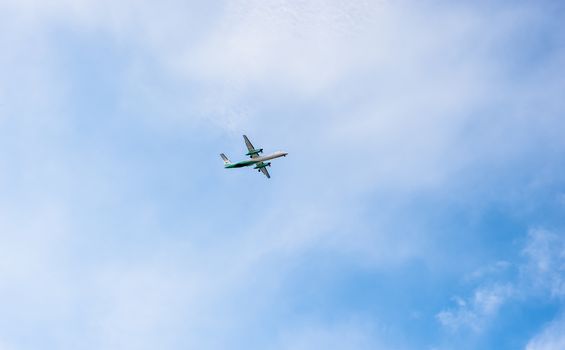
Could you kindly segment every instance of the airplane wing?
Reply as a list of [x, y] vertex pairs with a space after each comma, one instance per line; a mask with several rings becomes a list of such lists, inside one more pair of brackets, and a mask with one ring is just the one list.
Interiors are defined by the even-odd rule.
[[[255, 166], [260, 167], [259, 170], [260, 171], [268, 178], [270, 178], [270, 175], [267, 169], [265, 168], [270, 164], [265, 165], [264, 162], [259, 162], [255, 164], [257, 165]], [[257, 169], [256, 167], [255, 169]]]
[[255, 158], [259, 157], [259, 155], [257, 151], [249, 140], [246, 135], [243, 135], [244, 140], [246, 145], [249, 152], [248, 154], [251, 158]]
[[270, 178], [270, 175], [268, 171], [265, 167], [264, 167], [260, 169], [265, 176], [267, 176], [267, 178]]

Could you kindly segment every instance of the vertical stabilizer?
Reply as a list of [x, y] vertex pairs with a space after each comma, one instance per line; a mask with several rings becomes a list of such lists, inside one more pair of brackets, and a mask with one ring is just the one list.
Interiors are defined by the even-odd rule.
[[226, 154], [221, 153], [220, 155], [224, 162], [224, 164], [231, 164], [230, 160], [224, 155]]

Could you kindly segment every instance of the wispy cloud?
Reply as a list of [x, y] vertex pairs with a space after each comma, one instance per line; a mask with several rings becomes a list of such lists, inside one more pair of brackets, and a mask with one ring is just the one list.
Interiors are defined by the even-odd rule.
[[533, 285], [543, 291], [549, 291], [549, 294], [553, 297], [561, 298], [565, 297], [565, 238], [561, 235], [545, 229], [536, 229], [529, 232], [527, 244], [522, 253], [528, 258], [528, 264], [523, 267], [523, 272], [533, 283]]
[[531, 340], [527, 343], [526, 350], [557, 350], [565, 348], [565, 322], [562, 317], [553, 321], [548, 325], [538, 334]]
[[508, 284], [502, 284], [486, 287], [482, 287], [475, 290], [472, 297], [468, 299], [464, 299], [457, 297], [453, 298], [457, 304], [457, 308], [453, 309], [442, 311], [436, 315], [439, 322], [444, 326], [452, 330], [456, 330], [468, 328], [476, 332], [482, 331], [497, 314], [499, 310], [515, 292], [512, 285]]
[[[469, 329], [478, 332], [488, 329], [490, 322], [498, 315], [500, 308], [506, 304], [519, 303], [537, 296], [556, 298], [561, 301], [563, 294], [563, 285], [565, 281], [565, 252], [564, 248], [565, 238], [560, 234], [544, 229], [530, 229], [522, 252], [525, 259], [515, 267], [520, 273], [514, 278], [495, 276], [498, 280], [491, 285], [478, 287], [473, 292], [472, 297], [466, 298], [454, 297], [457, 307], [439, 312], [436, 317], [441, 324], [451, 330]], [[529, 342], [528, 349], [558, 349], [558, 344], [564, 340], [558, 334], [564, 323], [559, 319], [555, 319], [545, 330]], [[484, 271], [497, 272], [501, 264], [496, 263], [479, 270], [479, 274], [473, 274], [481, 283], [481, 279], [486, 278]], [[504, 269], [508, 269], [508, 262], [502, 265]]]

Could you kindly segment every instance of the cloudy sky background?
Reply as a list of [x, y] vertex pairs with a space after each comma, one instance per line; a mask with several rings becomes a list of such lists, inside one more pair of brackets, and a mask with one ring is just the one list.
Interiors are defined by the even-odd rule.
[[[0, 0], [0, 350], [51, 349], [504, 349], [551, 350], [565, 349], [565, 5], [558, 1], [331, 1], [235, 0], [210, 3], [183, 1]], [[270, 180], [250, 170], [224, 170], [218, 154], [223, 151], [234, 161], [244, 155], [243, 132], [267, 152], [284, 148], [290, 156], [273, 163]]]

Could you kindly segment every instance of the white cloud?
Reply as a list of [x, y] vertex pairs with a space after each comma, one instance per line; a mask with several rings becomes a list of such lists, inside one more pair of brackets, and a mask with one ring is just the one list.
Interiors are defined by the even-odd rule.
[[[333, 86], [347, 75], [364, 67], [376, 57], [374, 51], [384, 50], [380, 46], [382, 31], [378, 29], [391, 12], [386, 4], [380, 1], [373, 2], [357, 1], [350, 2], [334, 1], [319, 1], [299, 2], [283, 0], [257, 1], [230, 1], [219, 24], [199, 46], [188, 51], [179, 65], [187, 67], [188, 74], [207, 81], [232, 82], [249, 87], [277, 89], [281, 87], [299, 91], [306, 94], [316, 94]], [[374, 45], [365, 45], [372, 40]]]
[[552, 297], [562, 298], [565, 297], [565, 238], [560, 234], [544, 229], [534, 229], [529, 232], [527, 243], [522, 253], [528, 258], [528, 264], [523, 267], [523, 272], [533, 284], [535, 286], [545, 292], [549, 292]]
[[[489, 322], [496, 317], [501, 307], [507, 303], [522, 302], [537, 296], [555, 298], [560, 302], [564, 295], [565, 273], [565, 238], [558, 233], [546, 229], [538, 228], [529, 231], [522, 251], [526, 260], [516, 265], [521, 274], [516, 278], [508, 279], [496, 278], [500, 280], [493, 285], [485, 287], [480, 287], [474, 290], [472, 297], [464, 299], [458, 297], [454, 298], [457, 308], [440, 311], [436, 316], [437, 320], [445, 327], [451, 330], [468, 329], [478, 332], [485, 330], [489, 326]], [[530, 340], [527, 350], [545, 349], [552, 350], [561, 348], [565, 338], [561, 336], [562, 331], [565, 324], [562, 318], [553, 320], [549, 326]], [[498, 262], [471, 274], [473, 280], [480, 280], [488, 277], [492, 272], [496, 275], [499, 270], [508, 268], [508, 262]]]
[[564, 317], [559, 319], [555, 320], [548, 325], [538, 334], [532, 339], [528, 343], [525, 350], [560, 350], [565, 348], [565, 321]]
[[475, 290], [473, 296], [468, 299], [454, 298], [458, 306], [454, 309], [442, 311], [436, 315], [439, 322], [444, 326], [452, 330], [456, 330], [468, 328], [476, 332], [482, 331], [497, 314], [499, 310], [515, 292], [513, 288], [510, 284], [505, 284], [501, 285], [495, 285], [487, 287], [482, 287]]

